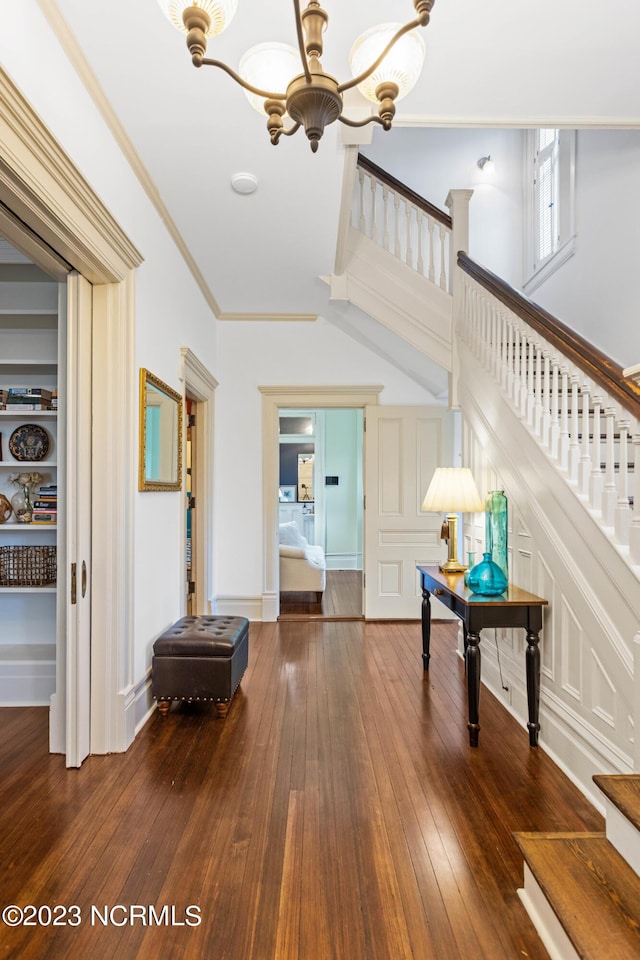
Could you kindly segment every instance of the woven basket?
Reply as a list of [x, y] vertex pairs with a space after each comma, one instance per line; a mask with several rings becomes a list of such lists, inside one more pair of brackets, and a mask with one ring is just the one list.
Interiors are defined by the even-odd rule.
[[56, 546], [23, 546], [11, 545], [9, 546], [0, 546], [0, 586], [25, 587], [38, 587], [56, 584]]

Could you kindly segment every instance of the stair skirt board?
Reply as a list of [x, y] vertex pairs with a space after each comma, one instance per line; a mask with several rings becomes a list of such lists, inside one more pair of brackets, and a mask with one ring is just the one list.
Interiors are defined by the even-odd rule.
[[524, 887], [516, 890], [537, 932], [552, 960], [581, 960], [579, 956], [530, 869], [525, 861], [524, 866]]
[[610, 800], [605, 799], [606, 815], [606, 834], [607, 838], [617, 851], [635, 872], [640, 876], [640, 834], [636, 828]]

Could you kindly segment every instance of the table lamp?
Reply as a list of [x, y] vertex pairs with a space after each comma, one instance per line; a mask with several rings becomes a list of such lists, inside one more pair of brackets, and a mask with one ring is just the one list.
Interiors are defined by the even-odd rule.
[[439, 467], [435, 471], [422, 504], [422, 511], [443, 511], [447, 514], [441, 530], [441, 538], [448, 541], [448, 557], [445, 563], [439, 565], [439, 569], [446, 573], [462, 573], [467, 567], [458, 560], [457, 551], [457, 537], [458, 512], [475, 512], [484, 511], [486, 505], [479, 494], [470, 468], [453, 468]]

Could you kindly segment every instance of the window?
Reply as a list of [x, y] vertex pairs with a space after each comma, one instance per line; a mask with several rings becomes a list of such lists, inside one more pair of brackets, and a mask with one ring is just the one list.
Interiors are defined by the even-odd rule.
[[575, 183], [575, 132], [549, 128], [526, 131], [527, 190], [525, 289], [528, 293], [541, 284], [574, 253], [575, 239], [575, 218], [574, 205]]

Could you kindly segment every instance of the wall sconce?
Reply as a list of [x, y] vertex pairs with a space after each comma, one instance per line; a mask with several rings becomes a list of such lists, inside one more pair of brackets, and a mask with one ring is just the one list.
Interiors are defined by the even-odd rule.
[[477, 165], [485, 177], [489, 178], [495, 175], [495, 163], [490, 155], [481, 157], [477, 162]]
[[441, 571], [449, 573], [459, 573], [467, 569], [465, 565], [460, 563], [457, 552], [457, 512], [474, 512], [484, 511], [486, 505], [479, 494], [470, 468], [445, 468], [439, 467], [435, 471], [429, 487], [422, 503], [422, 511], [443, 511], [447, 513], [446, 519], [442, 526], [441, 538], [448, 541], [448, 560], [439, 566]]

